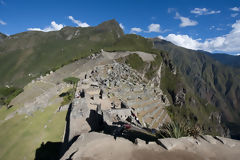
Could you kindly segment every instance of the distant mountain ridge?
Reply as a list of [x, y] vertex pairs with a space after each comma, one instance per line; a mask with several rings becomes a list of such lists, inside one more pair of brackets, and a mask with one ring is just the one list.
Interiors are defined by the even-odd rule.
[[212, 54], [207, 54], [216, 60], [226, 65], [228, 65], [234, 67], [240, 68], [240, 56], [238, 55], [232, 55], [220, 53], [216, 53]]
[[188, 84], [200, 98], [207, 100], [207, 103], [211, 103], [221, 110], [223, 114], [223, 119], [231, 130], [234, 130], [232, 134], [240, 135], [240, 129], [235, 130], [238, 123], [240, 120], [240, 112], [239, 108], [240, 104], [240, 70], [237, 66], [233, 67], [230, 63], [230, 59], [231, 60], [239, 57], [228, 55], [223, 55], [225, 57], [229, 57], [228, 61], [224, 59], [218, 58], [222, 55], [218, 55], [191, 50], [185, 48], [179, 47], [171, 43], [164, 40], [158, 39], [154, 39], [154, 47], [158, 49], [167, 51], [172, 59], [174, 65], [176, 65], [180, 72], [183, 76], [185, 80], [186, 84]]

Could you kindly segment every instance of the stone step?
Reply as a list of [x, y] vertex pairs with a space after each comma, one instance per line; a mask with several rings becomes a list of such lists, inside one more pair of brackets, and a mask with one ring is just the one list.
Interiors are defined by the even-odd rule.
[[144, 116], [147, 116], [154, 117], [155, 114], [161, 109], [162, 109], [162, 105], [160, 104], [157, 108], [157, 109], [152, 112], [149, 112], [149, 113]]
[[168, 114], [167, 113], [162, 121], [162, 125], [163, 124], [167, 122], [169, 122], [170, 118]]
[[118, 92], [119, 91], [114, 92], [114, 94], [120, 98], [129, 99], [127, 100], [136, 99], [139, 97], [149, 97], [143, 92], [138, 92], [132, 91], [134, 92], [126, 91], [128, 92], [122, 91]]
[[149, 110], [160, 105], [161, 104], [160, 101], [151, 101], [153, 102], [149, 101], [150, 104], [142, 104], [140, 108], [139, 106], [136, 110], [138, 112], [143, 112], [141, 111], [145, 112], [145, 111], [149, 112]]
[[164, 112], [164, 111], [163, 107], [159, 110], [158, 111], [153, 117], [154, 118], [150, 125], [151, 129], [153, 127], [154, 123], [159, 121], [159, 120], [162, 116]]
[[161, 127], [164, 123], [170, 122], [171, 120], [169, 116], [166, 111], [164, 112], [166, 113], [161, 119], [161, 120], [158, 125], [157, 128]]
[[161, 126], [162, 122], [162, 121], [165, 117], [167, 114], [167, 113], [163, 108], [163, 113], [162, 111], [161, 116], [160, 114], [158, 120], [157, 120], [153, 123], [152, 128], [156, 128], [157, 129]]
[[150, 123], [150, 127], [151, 127], [153, 122], [155, 119], [156, 118], [158, 117], [156, 116], [158, 112], [159, 114], [162, 112], [159, 112], [163, 109], [162, 105], [158, 105], [154, 110], [151, 111], [153, 112], [150, 111], [142, 117], [149, 125]]
[[144, 105], [150, 104], [154, 101], [153, 100], [146, 97], [144, 97], [144, 99], [136, 101], [135, 100], [131, 100], [127, 101], [128, 106], [136, 109], [137, 108], [142, 107]]
[[151, 126], [150, 125], [153, 120], [153, 117], [148, 117], [146, 118], [141, 118], [143, 119], [145, 123], [149, 125], [148, 127], [151, 128]]
[[138, 113], [138, 117], [141, 121], [145, 121], [145, 119], [143, 118], [146, 114], [151, 113], [158, 109], [159, 103], [152, 103], [152, 104], [145, 106], [145, 108], [139, 112]]

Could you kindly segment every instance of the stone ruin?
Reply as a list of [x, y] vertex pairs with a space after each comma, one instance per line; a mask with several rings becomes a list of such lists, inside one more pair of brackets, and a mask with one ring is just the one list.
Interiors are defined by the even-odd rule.
[[[121, 127], [122, 124], [128, 124], [135, 127], [136, 130], [140, 130], [145, 127], [157, 128], [161, 126], [163, 123], [171, 121], [170, 118], [164, 108], [165, 106], [169, 105], [167, 98], [162, 92], [161, 89], [150, 84], [145, 83], [146, 80], [137, 72], [125, 64], [115, 63], [95, 67], [94, 69], [82, 75], [76, 89], [75, 98], [73, 101], [69, 121], [70, 122], [69, 129], [69, 139], [70, 141], [73, 137], [82, 133], [86, 133], [92, 130], [100, 130], [103, 123], [110, 126], [116, 126]], [[94, 114], [94, 118], [90, 119], [90, 118]]]

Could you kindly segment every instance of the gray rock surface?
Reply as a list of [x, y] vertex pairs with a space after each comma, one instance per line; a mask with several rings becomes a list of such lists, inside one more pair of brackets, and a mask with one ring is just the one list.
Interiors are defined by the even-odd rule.
[[[115, 140], [111, 136], [100, 133], [85, 133], [80, 136], [77, 140], [69, 149], [64, 155], [61, 160], [69, 159], [70, 155], [73, 160], [84, 159], [88, 159], [95, 160], [99, 159], [110, 160], [114, 159], [117, 160], [131, 160], [156, 159], [165, 160], [163, 159], [174, 160], [178, 159], [185, 160], [190, 160], [194, 159], [199, 160], [211, 159], [216, 160], [235, 160], [239, 159], [240, 153], [240, 141], [235, 141], [227, 138], [223, 138], [223, 141], [227, 144], [224, 144], [220, 141], [210, 136], [202, 136], [205, 138], [198, 137], [196, 140], [192, 137], [184, 137], [177, 139], [171, 138], [163, 139], [159, 139], [157, 143], [153, 142], [148, 143], [148, 144], [141, 140], [137, 139], [135, 144], [127, 140], [122, 138], [118, 138]], [[222, 139], [221, 136], [217, 138]], [[233, 144], [234, 142], [234, 146], [228, 144]]]

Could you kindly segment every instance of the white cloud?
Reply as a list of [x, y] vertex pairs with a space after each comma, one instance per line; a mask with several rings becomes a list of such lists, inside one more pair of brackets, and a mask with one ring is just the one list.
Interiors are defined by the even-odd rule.
[[39, 28], [29, 28], [26, 30], [33, 31], [43, 31], [43, 32], [45, 31]]
[[186, 17], [181, 16], [177, 11], [176, 14], [175, 18], [181, 20], [181, 22], [180, 27], [195, 26], [199, 23], [198, 22], [190, 19]]
[[201, 41], [188, 36], [189, 35], [183, 35], [169, 34], [168, 36], [164, 37], [160, 36], [159, 38], [161, 38], [170, 41], [175, 44], [186, 48], [197, 50], [203, 50], [212, 52], [212, 51], [231, 52], [240, 52], [240, 20], [238, 20], [232, 25], [232, 29], [228, 34], [213, 38], [207, 39], [205, 41], [201, 42]]
[[181, 35], [169, 34], [168, 36], [164, 37], [160, 36], [162, 37], [159, 37], [159, 38], [167, 40], [179, 46], [180, 46], [190, 49], [198, 49], [199, 42], [198, 41], [193, 39], [187, 35]]
[[222, 12], [219, 10], [216, 11], [212, 10], [211, 11], [206, 8], [194, 8], [194, 9], [190, 11], [192, 13], [198, 15], [205, 15], [218, 14]]
[[240, 7], [232, 7], [234, 8], [230, 8], [230, 10], [238, 12], [240, 11]]
[[124, 30], [124, 26], [121, 22], [119, 25], [121, 29], [122, 27], [122, 30]]
[[131, 28], [130, 34], [131, 33], [142, 32], [142, 29], [140, 28], [135, 27]]
[[76, 24], [80, 27], [89, 27], [89, 26], [86, 22], [82, 22], [73, 18], [72, 16], [68, 16], [68, 17], [72, 22]]
[[161, 32], [160, 28], [160, 24], [150, 24], [148, 27], [148, 31], [146, 32]]
[[50, 26], [43, 28], [45, 29], [35, 28], [29, 28], [26, 30], [33, 31], [41, 31], [46, 32], [53, 31], [57, 31], [63, 28], [64, 26], [62, 24], [58, 24], [54, 21], [52, 21]]
[[0, 24], [2, 25], [6, 25], [7, 23], [0, 19]]
[[233, 13], [235, 14], [231, 14], [231, 17], [235, 17], [238, 16], [238, 13]]

